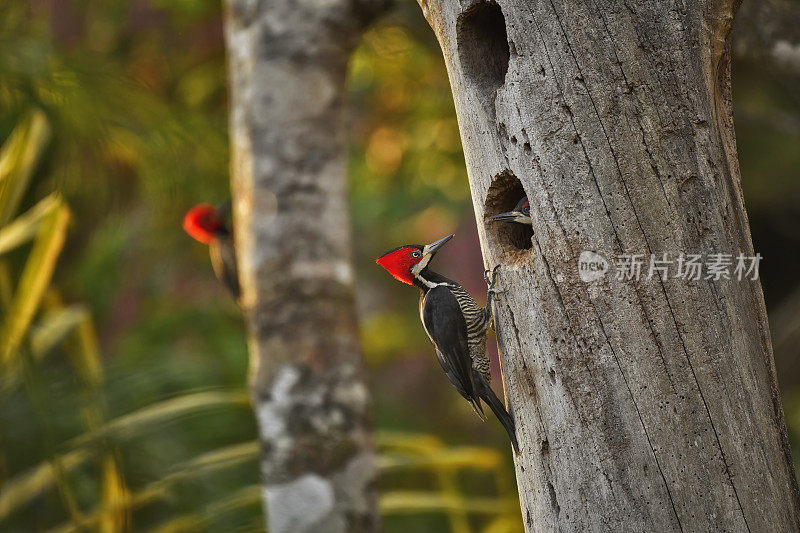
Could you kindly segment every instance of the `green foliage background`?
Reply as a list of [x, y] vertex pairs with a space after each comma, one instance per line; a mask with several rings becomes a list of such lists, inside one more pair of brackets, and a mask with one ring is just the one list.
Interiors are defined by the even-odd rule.
[[[229, 195], [226, 78], [219, 3], [211, 0], [76, 0], [60, 2], [6, 1], [0, 21], [0, 140], [7, 142], [37, 115], [46, 122], [46, 134], [14, 219], [53, 193], [69, 218], [67, 237], [57, 251], [58, 263], [14, 357], [3, 360], [0, 396], [0, 529], [7, 531], [71, 530], [258, 531], [263, 528], [257, 490], [256, 429], [243, 392], [247, 365], [243, 326], [237, 309], [212, 276], [205, 249], [181, 232], [180, 218], [197, 201], [218, 201]], [[460, 239], [438, 260], [442, 269], [480, 295], [482, 269], [457, 125], [441, 54], [415, 3], [406, 1], [368, 34], [350, 62], [349, 94], [353, 123], [350, 182], [363, 341], [372, 381], [381, 448], [382, 502], [387, 531], [516, 531], [520, 526], [508, 446], [499, 424], [481, 424], [443, 381], [417, 317], [416, 294], [390, 280], [374, 266], [373, 257], [401, 242], [428, 242], [456, 229]], [[777, 361], [792, 442], [800, 440], [799, 298], [796, 275], [800, 254], [796, 225], [799, 218], [800, 102], [797, 80], [761, 64], [735, 63], [734, 88], [741, 167], [756, 250], [763, 254], [762, 276], [773, 325]], [[29, 222], [26, 242], [7, 251], [0, 246], [0, 296], [9, 302], [24, 285], [23, 272], [45, 224]], [[12, 319], [4, 303], [3, 325]]]

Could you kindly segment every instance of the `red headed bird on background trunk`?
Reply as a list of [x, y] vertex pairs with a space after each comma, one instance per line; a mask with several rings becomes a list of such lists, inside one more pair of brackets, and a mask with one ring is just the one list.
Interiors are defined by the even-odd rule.
[[238, 303], [240, 293], [233, 234], [228, 222], [230, 211], [230, 201], [225, 201], [217, 207], [204, 203], [192, 207], [185, 215], [183, 221], [183, 229], [194, 239], [209, 246], [211, 263], [217, 278], [228, 290]]

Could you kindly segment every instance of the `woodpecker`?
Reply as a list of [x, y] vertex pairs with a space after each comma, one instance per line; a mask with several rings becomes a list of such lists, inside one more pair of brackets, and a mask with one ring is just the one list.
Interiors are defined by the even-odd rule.
[[523, 196], [512, 210], [507, 212], [492, 216], [491, 221], [505, 221], [518, 223], [520, 224], [532, 226], [532, 220], [530, 216], [530, 205], [527, 196]]
[[519, 453], [513, 420], [490, 386], [491, 378], [490, 363], [486, 353], [486, 334], [492, 322], [492, 296], [498, 292], [494, 287], [496, 267], [489, 280], [488, 271], [483, 274], [488, 286], [486, 308], [481, 308], [461, 285], [429, 269], [428, 265], [439, 249], [455, 235], [450, 235], [427, 245], [405, 245], [388, 251], [375, 261], [399, 281], [420, 288], [420, 317], [424, 328], [435, 349], [437, 359], [451, 383], [470, 404], [481, 419], [485, 420], [481, 399], [487, 404], [507, 431], [515, 453]]
[[209, 246], [211, 262], [217, 278], [229, 291], [234, 298], [238, 302], [240, 291], [232, 231], [228, 225], [226, 220], [230, 211], [230, 201], [226, 201], [216, 207], [209, 204], [201, 203], [191, 208], [183, 218], [183, 229], [196, 240]]

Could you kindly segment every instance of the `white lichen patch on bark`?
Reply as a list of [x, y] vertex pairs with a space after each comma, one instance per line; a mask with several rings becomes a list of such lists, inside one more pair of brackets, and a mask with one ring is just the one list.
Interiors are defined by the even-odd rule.
[[264, 500], [268, 518], [268, 531], [292, 532], [297, 531], [336, 533], [346, 532], [344, 520], [332, 513], [335, 509], [334, 491], [331, 481], [313, 474], [306, 474], [288, 483], [265, 486], [263, 490]]
[[287, 365], [280, 369], [275, 378], [272, 388], [271, 400], [259, 402], [256, 406], [256, 412], [261, 440], [279, 445], [292, 445], [291, 439], [286, 432], [286, 420], [290, 417], [294, 402], [291, 396], [292, 389], [299, 379], [300, 373], [297, 368]]

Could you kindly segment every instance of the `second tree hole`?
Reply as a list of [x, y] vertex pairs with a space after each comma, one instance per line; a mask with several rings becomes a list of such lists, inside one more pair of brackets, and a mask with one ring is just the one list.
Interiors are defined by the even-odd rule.
[[488, 233], [493, 237], [491, 241], [499, 244], [504, 251], [518, 252], [530, 250], [532, 246], [533, 229], [531, 225], [502, 221], [493, 221], [492, 217], [512, 210], [526, 193], [520, 181], [510, 170], [506, 170], [495, 177], [487, 193], [484, 214], [484, 220]]
[[458, 56], [465, 76], [475, 89], [482, 104], [493, 113], [496, 92], [504, 83], [509, 64], [510, 52], [504, 17], [500, 7], [494, 0], [486, 0], [471, 7], [459, 17], [457, 24], [457, 38]]

